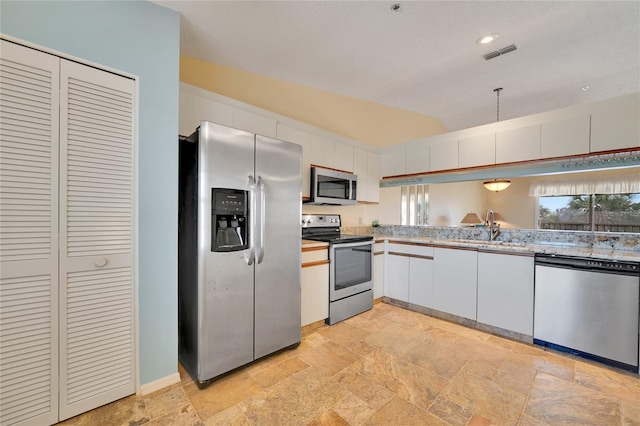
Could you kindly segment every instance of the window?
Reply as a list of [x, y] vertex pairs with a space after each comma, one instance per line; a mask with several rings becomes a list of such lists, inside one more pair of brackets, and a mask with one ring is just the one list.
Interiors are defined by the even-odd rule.
[[538, 229], [569, 230], [587, 230], [613, 232], [640, 232], [640, 193], [633, 193], [629, 194], [605, 194], [558, 196], [539, 196]]
[[403, 186], [401, 189], [401, 225], [426, 226], [428, 218], [428, 185], [413, 185], [411, 186]]

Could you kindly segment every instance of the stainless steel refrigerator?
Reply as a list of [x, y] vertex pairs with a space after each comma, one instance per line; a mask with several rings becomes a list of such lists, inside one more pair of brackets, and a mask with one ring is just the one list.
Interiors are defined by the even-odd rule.
[[178, 272], [179, 360], [199, 386], [204, 386], [212, 379], [255, 360], [285, 348], [299, 344], [301, 323], [300, 301], [301, 289], [300, 267], [301, 263], [301, 146], [257, 135], [208, 122], [202, 122], [197, 132], [179, 142], [179, 263]]

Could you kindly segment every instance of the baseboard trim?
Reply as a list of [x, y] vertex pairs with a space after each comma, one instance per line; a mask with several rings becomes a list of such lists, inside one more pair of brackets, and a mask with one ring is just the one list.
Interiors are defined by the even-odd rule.
[[167, 376], [159, 379], [149, 383], [144, 384], [140, 386], [137, 393], [140, 395], [146, 395], [156, 391], [172, 385], [181, 381], [180, 374], [177, 372]]

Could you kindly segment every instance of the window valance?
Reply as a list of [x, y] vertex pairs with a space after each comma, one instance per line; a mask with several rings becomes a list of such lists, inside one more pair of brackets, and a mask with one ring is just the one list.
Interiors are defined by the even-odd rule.
[[597, 194], [617, 194], [640, 193], [640, 174], [630, 174], [608, 177], [573, 179], [567, 179], [555, 181], [535, 181], [530, 184], [529, 193], [530, 197], [549, 196], [586, 195]]

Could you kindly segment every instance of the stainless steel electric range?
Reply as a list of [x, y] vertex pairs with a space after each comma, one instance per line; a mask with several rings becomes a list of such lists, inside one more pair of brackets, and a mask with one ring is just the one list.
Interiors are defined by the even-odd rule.
[[340, 232], [341, 222], [340, 215], [334, 215], [307, 214], [302, 216], [302, 239], [329, 242], [330, 275], [329, 280], [329, 316], [326, 322], [331, 325], [372, 308], [373, 304], [373, 236], [344, 234]]

